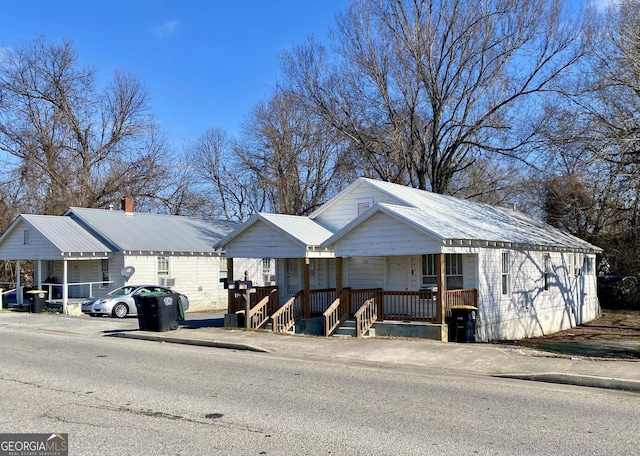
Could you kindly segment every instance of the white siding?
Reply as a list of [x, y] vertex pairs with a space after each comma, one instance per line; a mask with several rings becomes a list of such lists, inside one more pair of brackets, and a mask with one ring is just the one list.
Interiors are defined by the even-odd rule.
[[357, 208], [358, 202], [369, 200], [375, 204], [381, 202], [401, 205], [405, 205], [403, 202], [373, 188], [365, 184], [359, 184], [361, 185], [347, 194], [342, 196], [318, 216], [315, 220], [335, 232], [357, 217]]
[[352, 257], [348, 258], [348, 275], [344, 286], [355, 289], [384, 288], [385, 285], [387, 264], [386, 257]]
[[277, 231], [261, 222], [257, 222], [239, 235], [227, 248], [226, 255], [230, 258], [286, 258], [305, 257], [306, 248], [294, 242], [283, 234]]
[[344, 256], [342, 257], [389, 254], [389, 256], [418, 254], [425, 253], [438, 253], [442, 243], [421, 233], [407, 225], [399, 222], [383, 213], [376, 213], [342, 238], [338, 240], [334, 246], [336, 256]]
[[[21, 221], [15, 227], [3, 242], [1, 260], [55, 260], [59, 259], [61, 254], [59, 250], [37, 231]], [[24, 231], [29, 229], [29, 237], [30, 243], [25, 245], [24, 242]]]
[[[595, 274], [575, 276], [573, 269], [569, 272], [569, 253], [492, 249], [484, 249], [479, 259], [482, 280], [479, 287], [479, 326], [478, 333], [481, 340], [504, 339], [516, 339], [539, 336], [570, 328], [597, 317], [599, 306], [595, 293], [596, 279]], [[501, 278], [501, 256], [504, 251], [509, 251], [511, 289], [509, 295], [502, 295]], [[548, 277], [549, 285], [546, 291], [544, 284], [544, 255], [549, 254], [551, 261], [551, 270]]]

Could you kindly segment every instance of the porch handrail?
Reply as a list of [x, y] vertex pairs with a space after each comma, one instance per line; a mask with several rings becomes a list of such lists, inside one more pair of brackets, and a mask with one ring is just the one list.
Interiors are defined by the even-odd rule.
[[369, 330], [372, 325], [377, 319], [377, 300], [374, 296], [374, 298], [369, 299], [358, 309], [354, 315], [356, 322], [356, 337], [363, 337], [365, 333]]
[[299, 291], [295, 296], [291, 298], [271, 316], [272, 326], [273, 332], [285, 332], [295, 325], [295, 323], [300, 317], [302, 313], [300, 302], [302, 299], [303, 291]]
[[464, 305], [476, 307], [478, 306], [478, 290], [474, 288], [472, 289], [448, 290], [444, 292], [444, 315], [450, 316], [451, 311], [451, 307], [455, 306]]
[[264, 325], [269, 319], [269, 313], [270, 303], [271, 299], [277, 299], [277, 289], [273, 290], [266, 296], [261, 299], [258, 304], [251, 308], [248, 315], [249, 327], [252, 329], [257, 329]]
[[341, 294], [323, 314], [324, 322], [324, 333], [326, 337], [330, 336], [345, 319], [348, 318], [349, 312], [350, 291], [343, 291]]

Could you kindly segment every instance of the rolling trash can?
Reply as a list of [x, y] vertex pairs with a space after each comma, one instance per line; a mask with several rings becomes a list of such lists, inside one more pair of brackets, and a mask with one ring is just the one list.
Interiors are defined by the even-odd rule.
[[475, 335], [476, 331], [476, 327], [477, 307], [471, 306], [462, 305], [451, 307], [451, 315], [448, 319], [448, 338], [449, 342], [472, 343], [476, 341]]
[[136, 298], [136, 304], [138, 311], [138, 319], [140, 330], [163, 332], [178, 329], [179, 305], [179, 293], [171, 293], [168, 294], [143, 296]]
[[150, 301], [149, 300], [145, 300], [140, 296], [134, 296], [134, 300], [136, 305], [137, 313], [137, 317], [139, 325], [139, 329], [143, 331], [152, 331], [151, 310], [149, 305]]
[[30, 313], [40, 313], [44, 312], [46, 305], [46, 290], [29, 290], [27, 293], [29, 299], [30, 305], [29, 309]]

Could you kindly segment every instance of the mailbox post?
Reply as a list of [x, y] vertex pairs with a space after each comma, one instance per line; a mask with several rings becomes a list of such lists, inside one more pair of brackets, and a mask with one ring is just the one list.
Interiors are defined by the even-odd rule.
[[250, 299], [251, 293], [255, 293], [255, 289], [252, 286], [252, 281], [243, 280], [245, 281], [235, 281], [234, 284], [235, 292], [243, 297], [245, 301], [244, 310], [244, 327], [248, 329], [250, 328], [250, 321], [249, 316], [251, 307], [250, 303]]

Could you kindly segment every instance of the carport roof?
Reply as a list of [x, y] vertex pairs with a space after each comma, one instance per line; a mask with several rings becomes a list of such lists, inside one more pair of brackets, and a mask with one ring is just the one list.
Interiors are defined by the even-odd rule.
[[74, 220], [69, 217], [65, 217], [45, 215], [22, 214], [16, 220], [12, 226], [0, 239], [0, 244], [4, 237], [18, 225], [21, 220], [40, 233], [62, 254], [67, 253], [94, 252], [100, 252], [107, 253], [113, 250], [98, 239], [89, 232]]

